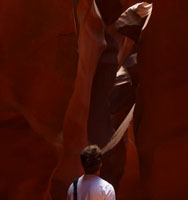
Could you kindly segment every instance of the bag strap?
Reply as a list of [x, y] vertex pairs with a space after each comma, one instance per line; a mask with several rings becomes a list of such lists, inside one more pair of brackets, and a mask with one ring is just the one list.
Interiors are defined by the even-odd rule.
[[77, 188], [78, 178], [76, 178], [77, 179], [74, 179], [73, 184], [74, 190], [74, 194], [73, 192], [74, 196], [74, 200], [77, 200]]

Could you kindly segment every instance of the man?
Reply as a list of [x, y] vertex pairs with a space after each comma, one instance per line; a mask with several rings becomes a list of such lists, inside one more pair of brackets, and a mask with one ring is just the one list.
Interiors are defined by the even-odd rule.
[[[75, 182], [74, 180], [74, 184], [71, 184], [68, 190], [67, 200], [75, 200], [75, 192], [76, 192], [77, 200], [115, 200], [115, 192], [113, 187], [111, 184], [99, 177], [102, 164], [102, 156], [101, 149], [96, 145], [91, 145], [83, 149], [81, 156], [81, 161], [85, 174], [78, 179], [77, 186], [75, 186]], [[76, 191], [75, 190], [76, 187]]]

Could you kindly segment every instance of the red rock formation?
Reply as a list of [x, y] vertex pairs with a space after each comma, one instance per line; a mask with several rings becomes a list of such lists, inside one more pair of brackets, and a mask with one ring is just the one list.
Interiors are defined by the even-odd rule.
[[147, 29], [143, 32], [142, 45], [139, 52], [139, 60], [141, 71], [141, 86], [142, 102], [140, 102], [143, 109], [140, 125], [136, 134], [136, 139], [139, 152], [142, 181], [145, 196], [141, 199], [164, 200], [188, 199], [187, 185], [188, 175], [187, 169], [188, 167], [188, 162], [187, 158], [188, 148], [187, 126], [188, 126], [187, 116], [188, 108], [187, 104], [188, 100], [187, 93], [188, 90], [187, 86], [188, 82], [187, 75], [188, 71], [187, 64], [187, 41], [188, 29], [186, 23], [188, 18], [188, 14], [186, 10], [188, 5], [187, 1], [154, 1], [154, 7], [152, 17]]
[[[79, 1], [78, 8], [79, 35], [76, 35], [76, 29], [72, 1], [43, 0], [26, 2], [20, 0], [15, 2], [2, 0], [1, 5], [1, 13], [0, 34], [1, 38], [0, 45], [0, 129], [1, 140], [0, 145], [0, 156], [1, 160], [0, 171], [0, 199], [31, 200], [48, 199], [51, 181], [53, 176], [52, 189], [52, 195], [56, 200], [65, 198], [67, 188], [73, 177], [78, 176], [81, 172], [79, 161], [79, 153], [82, 147], [88, 143], [87, 136], [87, 124], [92, 83], [100, 56], [107, 46], [104, 35], [104, 31], [111, 31], [103, 23], [93, 1]], [[126, 149], [124, 140], [114, 149], [106, 155], [102, 172], [102, 176], [114, 184], [117, 190], [119, 199], [136, 198], [158, 200], [178, 199], [187, 200], [187, 182], [188, 176], [187, 169], [188, 165], [186, 157], [188, 140], [186, 135], [187, 125], [187, 99], [186, 94], [187, 90], [186, 43], [187, 29], [186, 24], [187, 20], [186, 1], [158, 1], [154, 3], [154, 11], [149, 26], [143, 34], [139, 57], [141, 87], [137, 99], [137, 104], [136, 120], [136, 140], [140, 161], [143, 194], [136, 195], [128, 190], [134, 190], [139, 179], [137, 154], [134, 143], [128, 143], [127, 164], [125, 168]], [[105, 0], [100, 8], [103, 18], [107, 20], [109, 24], [114, 22], [121, 10], [121, 6], [118, 2], [117, 10], [110, 16], [112, 5], [108, 4], [108, 11], [104, 10]], [[101, 136], [102, 144], [111, 136], [107, 135], [105, 140]], [[77, 52], [77, 40], [79, 48], [79, 60]], [[63, 152], [62, 149], [62, 127], [63, 131]], [[60, 167], [54, 177], [56, 167]], [[94, 140], [100, 140], [100, 138], [94, 136]], [[126, 7], [130, 2], [124, 1]]]
[[[87, 135], [86, 133], [90, 99], [90, 92], [93, 79], [99, 58], [106, 47], [106, 42], [104, 38], [104, 25], [100, 17], [95, 4], [91, 1], [80, 1], [78, 6], [79, 38], [77, 38], [75, 22], [72, 1], [60, 2], [47, 0], [49, 1], [27, 2], [22, 2], [2, 1], [2, 10], [0, 14], [4, 21], [0, 23], [1, 48], [0, 89], [0, 129], [2, 138], [1, 152], [2, 164], [0, 169], [2, 177], [0, 184], [0, 194], [2, 199], [47, 199], [52, 176], [57, 184], [53, 187], [52, 194], [57, 194], [57, 198], [65, 198], [67, 188], [73, 177], [78, 176], [81, 172], [79, 160], [78, 161], [80, 149], [87, 144]], [[106, 164], [104, 164], [103, 175], [108, 180], [114, 183], [117, 188], [124, 169], [125, 155], [125, 145], [123, 139], [120, 144], [111, 152], [106, 157]], [[116, 19], [121, 12], [121, 6], [118, 2], [120, 8], [110, 20], [110, 24]], [[114, 7], [109, 5], [108, 12], [104, 13], [109, 15]], [[79, 61], [77, 53], [77, 39], [79, 48]], [[62, 141], [62, 126], [63, 128], [63, 152], [61, 145]], [[57, 166], [60, 166], [54, 177], [53, 175]], [[116, 165], [116, 170], [111, 174], [111, 169]], [[70, 166], [77, 166], [76, 170], [72, 170]], [[121, 160], [116, 156], [121, 154]], [[121, 163], [117, 168], [116, 164], [117, 162]], [[57, 165], [59, 160], [61, 156], [61, 162]], [[77, 65], [78, 61], [78, 70], [76, 75]], [[103, 1], [103, 8], [106, 3]], [[59, 191], [63, 192], [58, 195]]]
[[[0, 173], [0, 199], [12, 199], [16, 200], [27, 199], [31, 200], [36, 199], [38, 200], [43, 199], [48, 199], [49, 194], [48, 194], [47, 190], [50, 186], [49, 181], [52, 177], [52, 173], [55, 168], [57, 164], [57, 158], [56, 153], [52, 144], [48, 143], [43, 138], [38, 136], [37, 133], [32, 130], [27, 122], [22, 116], [12, 115], [11, 119], [1, 120], [0, 125], [1, 142], [0, 153], [1, 158]], [[1, 114], [1, 117], [6, 117]]]
[[1, 162], [0, 171], [1, 175], [0, 184], [0, 199], [23, 199], [47, 199], [47, 191], [53, 172], [57, 165], [57, 156], [55, 144], [61, 143], [61, 133], [64, 115], [66, 111], [69, 99], [72, 93], [76, 70], [77, 59], [75, 27], [73, 17], [73, 9], [72, 1], [39, 1], [24, 1], [1, 1], [1, 10], [0, 14], [1, 18], [0, 27], [1, 46], [0, 55], [0, 116], [1, 120], [0, 125], [1, 144], [0, 151]]

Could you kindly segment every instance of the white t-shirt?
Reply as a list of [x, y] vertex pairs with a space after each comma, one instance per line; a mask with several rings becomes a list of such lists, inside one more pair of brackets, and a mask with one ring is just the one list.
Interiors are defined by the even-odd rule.
[[[115, 200], [115, 192], [113, 186], [109, 183], [101, 178], [95, 175], [84, 175], [79, 178], [77, 186], [77, 196], [78, 200]], [[74, 187], [73, 189], [73, 184], [71, 184], [68, 190], [67, 199], [68, 200], [72, 200], [74, 199], [73, 195]]]

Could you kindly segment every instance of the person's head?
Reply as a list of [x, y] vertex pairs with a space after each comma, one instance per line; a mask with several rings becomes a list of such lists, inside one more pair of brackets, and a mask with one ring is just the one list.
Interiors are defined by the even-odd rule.
[[85, 147], [81, 153], [80, 158], [81, 156], [81, 162], [85, 172], [85, 174], [95, 174], [99, 171], [101, 166], [102, 156], [101, 149], [96, 145], [92, 145]]

